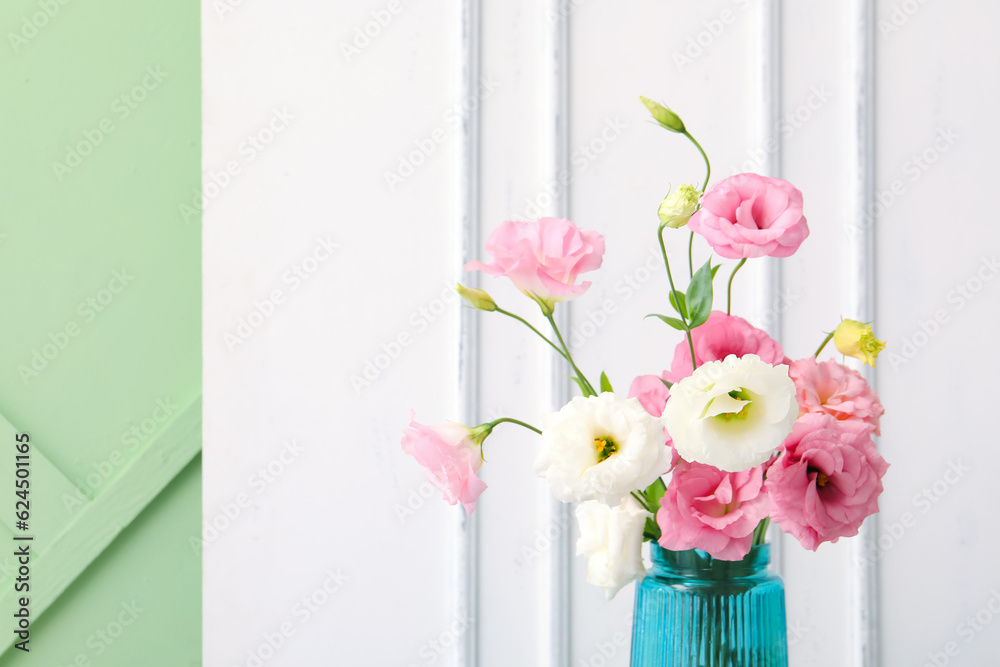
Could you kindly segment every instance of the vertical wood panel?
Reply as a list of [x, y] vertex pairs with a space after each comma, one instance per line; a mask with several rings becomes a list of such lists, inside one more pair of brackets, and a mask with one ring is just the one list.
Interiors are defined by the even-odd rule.
[[[551, 522], [546, 503], [550, 497], [545, 483], [534, 475], [533, 462], [541, 442], [536, 434], [508, 423], [497, 428], [487, 442], [484, 478], [490, 486], [476, 511], [479, 520], [480, 568], [480, 667], [505, 667], [512, 664], [539, 664], [549, 630], [549, 612], [545, 602], [548, 563], [564, 525]], [[482, 74], [495, 84], [495, 91], [482, 101], [481, 242], [503, 221], [533, 219], [548, 205], [544, 155], [549, 149], [547, 128], [544, 123], [546, 102], [542, 63], [548, 26], [543, 15], [544, 5], [537, 0], [515, 0], [482, 4]], [[508, 415], [539, 426], [540, 416], [549, 406], [548, 347], [520, 323], [494, 313], [482, 313], [480, 334], [481, 412], [484, 420]], [[537, 306], [515, 289], [508, 279], [482, 276], [482, 286], [506, 309], [524, 317], [543, 332], [548, 327]], [[482, 242], [475, 251], [478, 259], [486, 259]]]
[[[467, 516], [463, 508], [455, 507], [453, 531], [453, 618], [466, 620], [465, 632], [456, 640], [453, 652], [455, 667], [478, 667], [479, 626], [478, 599], [479, 569], [477, 515]], [[480, 111], [478, 104], [464, 119], [457, 143], [456, 198], [456, 221], [461, 242], [458, 267], [459, 280], [474, 287], [479, 287], [476, 273], [466, 277], [461, 270], [465, 263], [477, 257], [479, 242]], [[479, 312], [465, 307], [459, 309], [458, 382], [459, 386], [457, 411], [463, 424], [474, 425], [480, 423], [479, 388]], [[455, 0], [459, 11], [456, 24], [458, 49], [455, 57], [459, 100], [473, 99], [480, 80], [480, 13], [479, 0]]]
[[[849, 258], [845, 278], [848, 285], [848, 302], [844, 305], [850, 317], [869, 323], [875, 319], [875, 224], [866, 224], [866, 218], [874, 201], [875, 156], [874, 151], [874, 43], [875, 27], [874, 0], [852, 0], [853, 30], [851, 37], [854, 107], [852, 118], [852, 134], [854, 149], [852, 167], [852, 189], [854, 233], [850, 234]], [[877, 667], [879, 660], [878, 632], [877, 563], [866, 557], [877, 539], [878, 514], [865, 521], [858, 536], [852, 539], [850, 615], [851, 619], [851, 664], [855, 667]], [[876, 388], [874, 368], [866, 367], [862, 371], [869, 383]]]
[[[781, 107], [781, 45], [782, 41], [781, 22], [781, 0], [761, 0], [758, 7], [757, 49], [758, 84], [753, 92], [757, 102], [757, 144], [764, 152], [758, 173], [773, 177], [781, 177], [782, 140], [780, 127]], [[774, 296], [782, 292], [781, 260], [776, 258], [763, 258], [758, 299], [757, 314], [763, 329], [772, 337], [779, 341], [783, 339], [781, 313], [776, 309], [768, 310]], [[772, 569], [780, 575], [782, 571], [783, 534], [777, 524], [772, 524], [767, 535], [771, 545]]]
[[[569, 133], [569, 106], [568, 91], [569, 79], [568, 20], [562, 0], [544, 0], [544, 16], [538, 17], [546, 24], [545, 43], [539, 69], [543, 93], [542, 120], [544, 129], [542, 136], [542, 175], [545, 182], [560, 182], [569, 169], [568, 137]], [[570, 581], [572, 550], [572, 530], [561, 530], [553, 540], [546, 559], [545, 581], [542, 593], [543, 606], [547, 616], [546, 631], [542, 636], [541, 658], [544, 664], [554, 667], [570, 667]], [[560, 409], [573, 395], [567, 374], [566, 361], [552, 349], [546, 352], [545, 377], [548, 388], [547, 407], [553, 411]], [[568, 526], [573, 525], [572, 505], [555, 499], [546, 489], [544, 504], [547, 525]], [[544, 215], [565, 219], [570, 216], [569, 187], [559, 189], [551, 198], [551, 204], [545, 207]], [[556, 308], [554, 319], [561, 332], [568, 332], [571, 321], [572, 302], [564, 302]]]

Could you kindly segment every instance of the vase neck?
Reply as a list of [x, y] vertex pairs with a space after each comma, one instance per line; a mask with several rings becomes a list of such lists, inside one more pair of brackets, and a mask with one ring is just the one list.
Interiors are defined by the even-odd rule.
[[706, 552], [695, 549], [684, 551], [669, 551], [651, 542], [652, 572], [655, 576], [711, 580], [761, 576], [765, 573], [770, 561], [770, 546], [766, 544], [752, 547], [750, 552], [740, 561], [729, 561], [716, 559]]

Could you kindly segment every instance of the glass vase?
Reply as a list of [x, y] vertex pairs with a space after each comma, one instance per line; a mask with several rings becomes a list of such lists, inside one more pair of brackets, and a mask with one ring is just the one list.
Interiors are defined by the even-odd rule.
[[742, 561], [717, 560], [702, 550], [668, 551], [653, 542], [651, 546], [652, 567], [636, 588], [631, 659], [631, 667], [787, 667], [787, 650], [784, 587], [780, 577], [769, 573], [770, 547], [766, 544], [753, 547]]

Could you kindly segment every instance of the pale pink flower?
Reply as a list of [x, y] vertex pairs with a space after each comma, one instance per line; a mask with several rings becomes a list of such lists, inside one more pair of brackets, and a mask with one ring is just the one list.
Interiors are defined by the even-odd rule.
[[857, 535], [865, 518], [878, 511], [878, 498], [883, 489], [881, 480], [889, 466], [877, 451], [871, 437], [871, 429], [863, 422], [855, 420], [840, 421], [827, 414], [806, 414], [799, 419], [784, 444], [784, 452], [768, 470], [765, 488], [772, 501], [772, 518], [784, 531], [794, 536], [804, 547], [815, 551], [822, 542], [836, 542], [839, 538]]
[[687, 227], [705, 238], [717, 254], [727, 258], [754, 258], [763, 256], [786, 257], [792, 255], [808, 235], [809, 231], [804, 215], [801, 192], [785, 180], [766, 177], [751, 173], [744, 173], [732, 176], [716, 184], [707, 191], [701, 200], [702, 208], [691, 217]]
[[631, 384], [628, 396], [630, 398], [637, 398], [642, 406], [653, 416], [658, 418], [662, 416], [663, 410], [669, 397], [669, 390], [660, 377], [655, 375], [643, 375], [635, 378]]
[[751, 550], [754, 530], [769, 511], [769, 500], [763, 489], [763, 477], [766, 464], [738, 472], [728, 473], [709, 465], [681, 460], [674, 470], [656, 518], [661, 531], [660, 546], [672, 550], [702, 549], [720, 560], [740, 560]]
[[475, 510], [477, 498], [488, 487], [477, 475], [483, 463], [481, 445], [470, 437], [471, 429], [461, 424], [449, 422], [432, 426], [427, 426], [413, 421], [414, 414], [411, 410], [411, 424], [404, 431], [402, 442], [403, 451], [412, 456], [424, 467], [427, 478], [442, 491], [444, 499], [452, 505], [459, 501], [470, 515]]
[[485, 249], [495, 259], [491, 264], [471, 260], [465, 267], [468, 271], [481, 270], [491, 275], [508, 277], [518, 289], [538, 302], [545, 312], [550, 312], [556, 302], [573, 299], [588, 290], [590, 282], [576, 283], [579, 274], [597, 269], [601, 266], [605, 247], [604, 237], [597, 232], [580, 230], [573, 222], [565, 219], [542, 218], [536, 221], [506, 221], [493, 231], [486, 242]]
[[[765, 331], [756, 328], [742, 318], [713, 310], [707, 322], [691, 331], [696, 360], [699, 366], [707, 362], [724, 360], [730, 354], [740, 357], [749, 354], [757, 355], [763, 361], [772, 365], [787, 363], [781, 345], [770, 337]], [[692, 374], [693, 370], [687, 339], [685, 338], [676, 346], [670, 370], [663, 373], [664, 378], [673, 384]]]
[[859, 420], [869, 425], [875, 435], [880, 435], [880, 419], [885, 410], [878, 396], [860, 373], [832, 360], [819, 362], [812, 356], [792, 362], [789, 367], [789, 375], [795, 384], [797, 397], [801, 413], [815, 413], [828, 414], [839, 420]]

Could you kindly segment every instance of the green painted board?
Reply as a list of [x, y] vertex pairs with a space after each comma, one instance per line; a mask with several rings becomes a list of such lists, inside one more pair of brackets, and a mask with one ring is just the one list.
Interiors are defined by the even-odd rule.
[[[9, 648], [14, 635], [1, 625], [0, 662], [4, 665], [200, 665], [201, 647], [201, 559], [189, 544], [200, 534], [201, 360], [201, 219], [182, 219], [177, 206], [190, 202], [201, 181], [200, 4], [191, 0], [152, 3], [121, 0], [4, 0], [0, 10], [0, 494], [0, 617], [11, 618], [15, 602], [12, 536], [32, 534], [31, 654]], [[31, 435], [31, 520], [28, 532], [14, 526], [14, 433]]]

